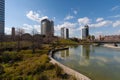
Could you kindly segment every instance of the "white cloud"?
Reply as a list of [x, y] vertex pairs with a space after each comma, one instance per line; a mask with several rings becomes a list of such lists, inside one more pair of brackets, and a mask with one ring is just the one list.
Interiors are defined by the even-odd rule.
[[91, 59], [101, 61], [99, 62], [105, 63], [113, 61], [109, 59], [111, 58], [108, 58], [100, 56], [95, 56], [97, 57], [91, 57]]
[[112, 25], [112, 21], [106, 20], [93, 24], [88, 25], [91, 27], [102, 27]]
[[27, 18], [29, 18], [31, 20], [36, 21], [40, 23], [42, 19], [45, 19], [49, 17], [47, 16], [43, 16], [35, 12], [33, 12], [32, 10], [30, 11], [26, 14]]
[[73, 11], [75, 15], [78, 13], [75, 9], [74, 11]]
[[34, 25], [34, 28], [37, 32], [38, 33], [40, 34], [41, 33], [41, 29], [40, 25]]
[[78, 19], [78, 23], [81, 25], [85, 25], [90, 23], [90, 19], [87, 17], [83, 17], [85, 18], [80, 18]]
[[42, 21], [40, 20], [47, 19], [48, 19], [48, 16], [44, 16], [40, 18], [39, 19], [40, 23]]
[[62, 27], [65, 27], [69, 29], [70, 36], [72, 36], [73, 35], [77, 25], [77, 23], [64, 22], [63, 24], [55, 26], [54, 29], [55, 29], [55, 33], [56, 35], [60, 35], [60, 31]]
[[64, 22], [63, 24], [59, 25], [58, 24], [55, 28], [55, 30], [59, 30], [63, 27], [69, 28], [73, 29], [74, 27], [75, 29], [76, 23]]
[[101, 31], [96, 31], [98, 32], [94, 32], [93, 35], [97, 38], [99, 38], [100, 35], [103, 35], [103, 32]]
[[109, 17], [113, 18], [120, 18], [120, 17], [119, 13], [118, 15], [112, 16]]
[[105, 19], [103, 18], [97, 18], [96, 21], [97, 22], [103, 21]]
[[120, 21], [119, 20], [113, 23], [113, 27], [120, 27]]
[[120, 34], [120, 30], [118, 30], [118, 34]]
[[6, 35], [11, 34], [11, 29], [13, 29], [9, 27], [5, 27], [5, 34], [8, 34]]
[[97, 33], [95, 34], [101, 35], [104, 33], [102, 31], [98, 31], [94, 33]]
[[64, 20], [69, 20], [75, 18], [73, 16], [69, 15], [67, 16], [66, 16]]
[[111, 11], [119, 10], [120, 8], [120, 6], [116, 6], [112, 7]]
[[26, 15], [28, 18], [34, 21], [39, 21], [39, 14], [35, 12], [31, 11], [29, 11]]
[[22, 30], [23, 29], [24, 29], [26, 33], [32, 33], [32, 32], [34, 29], [36, 33], [40, 33], [41, 31], [40, 25], [35, 25], [23, 24]]

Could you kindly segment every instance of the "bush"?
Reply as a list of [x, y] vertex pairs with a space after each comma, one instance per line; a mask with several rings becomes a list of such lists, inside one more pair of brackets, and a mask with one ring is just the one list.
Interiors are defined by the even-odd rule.
[[35, 80], [49, 80], [47, 76], [45, 75], [41, 75], [37, 76]]
[[45, 68], [47, 70], [55, 68], [53, 67], [55, 66], [51, 63], [46, 63]]
[[23, 77], [19, 76], [15, 77], [14, 76], [13, 80], [23, 80]]
[[62, 73], [62, 69], [56, 64], [55, 63], [55, 67], [56, 75], [59, 77]]
[[48, 52], [48, 50], [36, 50], [36, 53], [38, 53], [42, 55], [43, 54], [47, 54]]
[[17, 53], [18, 52], [11, 52], [7, 51], [3, 53], [2, 52], [2, 56], [1, 59], [2, 57], [2, 62], [8, 63], [8, 62], [12, 63], [10, 62], [18, 61], [22, 59], [22, 55]]
[[22, 50], [18, 53], [23, 54], [32, 54], [32, 50]]
[[0, 66], [0, 74], [3, 74], [4, 72], [4, 68], [1, 64]]
[[46, 54], [45, 54], [41, 56], [41, 60], [43, 64], [46, 63], [48, 63], [50, 60]]

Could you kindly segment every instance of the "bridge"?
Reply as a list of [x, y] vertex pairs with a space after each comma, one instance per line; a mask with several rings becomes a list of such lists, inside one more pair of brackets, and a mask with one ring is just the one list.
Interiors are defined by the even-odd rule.
[[113, 43], [120, 44], [120, 41], [102, 41], [96, 40], [92, 42], [95, 43], [101, 43], [106, 44], [104, 43], [111, 44], [115, 44]]
[[120, 41], [102, 41], [96, 40], [92, 42], [95, 43], [98, 45], [109, 44], [113, 44], [115, 46], [119, 46], [116, 44], [120, 44]]

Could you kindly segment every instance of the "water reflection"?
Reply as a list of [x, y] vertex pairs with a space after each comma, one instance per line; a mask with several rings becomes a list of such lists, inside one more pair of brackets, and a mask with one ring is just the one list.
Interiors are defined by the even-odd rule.
[[62, 59], [67, 59], [65, 58], [69, 57], [69, 49], [65, 50], [60, 51], [60, 55]]
[[120, 75], [119, 77], [120, 71], [120, 54], [119, 50], [117, 50], [113, 49], [100, 46], [99, 47], [88, 45], [81, 45], [74, 47], [74, 46], [69, 48], [68, 50], [64, 50], [62, 51], [56, 52], [55, 57], [55, 59], [62, 63], [63, 64], [80, 72], [92, 78], [92, 80], [120, 80]]
[[90, 57], [90, 45], [82, 45], [81, 47], [81, 51], [82, 57], [86, 58], [84, 59], [89, 59]]

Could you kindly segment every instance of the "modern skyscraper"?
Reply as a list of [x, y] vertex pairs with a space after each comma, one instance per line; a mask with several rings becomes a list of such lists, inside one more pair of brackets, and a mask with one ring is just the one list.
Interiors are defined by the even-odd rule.
[[89, 35], [89, 27], [90, 26], [86, 25], [82, 28], [81, 33], [82, 31], [82, 39], [86, 39]]
[[13, 26], [12, 29], [11, 36], [14, 41], [15, 38], [15, 28]]
[[68, 39], [69, 37], [69, 29], [64, 27], [62, 28], [61, 29], [61, 37], [65, 39]]
[[51, 19], [51, 21], [47, 19], [43, 19], [41, 22], [41, 34], [47, 36], [54, 36], [54, 23]]
[[5, 19], [4, 21], [5, 15], [4, 11], [5, 13], [5, 0], [0, 0], [0, 35], [4, 35], [4, 25], [5, 21], [4, 23]]

